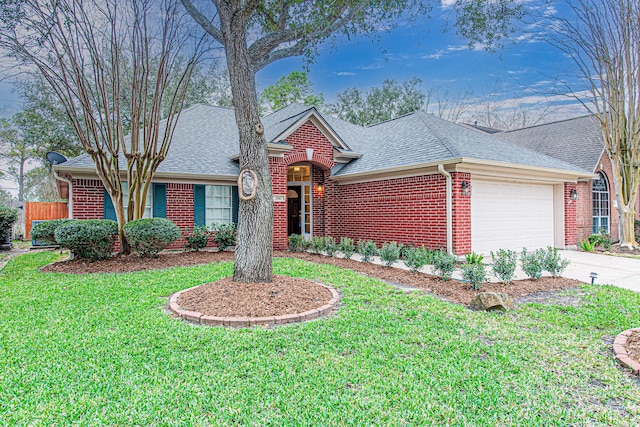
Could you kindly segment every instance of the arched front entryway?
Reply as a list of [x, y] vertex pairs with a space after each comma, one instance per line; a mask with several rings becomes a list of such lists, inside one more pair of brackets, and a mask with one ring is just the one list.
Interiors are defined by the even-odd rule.
[[610, 206], [609, 185], [606, 177], [603, 172], [598, 172], [598, 178], [592, 181], [592, 232], [595, 234], [601, 233], [608, 234], [610, 233]]
[[310, 238], [313, 230], [312, 223], [313, 203], [312, 190], [312, 166], [309, 164], [296, 164], [288, 166], [287, 177], [287, 235], [296, 234]]

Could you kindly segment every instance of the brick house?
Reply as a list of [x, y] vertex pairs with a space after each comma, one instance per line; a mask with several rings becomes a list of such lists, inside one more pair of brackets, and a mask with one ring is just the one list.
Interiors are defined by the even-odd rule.
[[[292, 105], [263, 118], [273, 184], [274, 208], [274, 249], [286, 249], [288, 235], [348, 237], [356, 239], [371, 239], [379, 243], [391, 241], [446, 249], [455, 254], [463, 254], [472, 250], [484, 252], [501, 248], [517, 249], [553, 246], [561, 248], [575, 246], [578, 238], [577, 203], [570, 195], [585, 181], [594, 178], [594, 174], [580, 166], [421, 112], [417, 112], [369, 127], [360, 127], [321, 113], [314, 108]], [[180, 118], [167, 159], [160, 165], [147, 201], [146, 216], [166, 217], [181, 227], [234, 221], [237, 217], [238, 137], [233, 110], [213, 106], [197, 105], [184, 111]], [[111, 201], [98, 178], [91, 159], [85, 154], [54, 167], [59, 175], [72, 185], [60, 181], [61, 196], [69, 195], [71, 216], [78, 219], [115, 218]]]
[[[593, 116], [589, 115], [526, 128], [493, 134], [497, 137], [521, 146], [556, 158], [579, 167], [595, 174], [592, 178], [578, 180], [575, 221], [576, 225], [576, 234], [578, 241], [584, 240], [590, 235], [601, 231], [610, 235], [613, 241], [619, 241], [619, 216], [613, 179], [611, 162], [604, 149], [603, 137], [599, 124]], [[636, 216], [640, 215], [640, 199], [636, 208]]]

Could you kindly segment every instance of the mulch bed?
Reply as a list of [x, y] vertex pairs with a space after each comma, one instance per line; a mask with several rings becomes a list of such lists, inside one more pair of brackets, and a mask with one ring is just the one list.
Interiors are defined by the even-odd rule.
[[135, 255], [119, 255], [106, 260], [91, 262], [81, 259], [68, 260], [54, 263], [44, 266], [40, 271], [73, 274], [104, 273], [119, 273], [132, 272], [146, 270], [153, 270], [169, 268], [179, 266], [184, 266], [204, 264], [233, 260], [234, 256], [233, 252], [225, 251], [221, 252], [215, 251], [201, 251], [197, 252], [169, 252], [159, 254], [157, 258], [141, 258]]
[[634, 331], [628, 338], [625, 344], [625, 347], [629, 356], [633, 361], [640, 362], [640, 331]]
[[205, 315], [224, 317], [260, 317], [277, 316], [300, 313], [315, 309], [329, 303], [332, 297], [331, 293], [327, 288], [308, 280], [284, 276], [274, 275], [271, 283], [234, 283], [231, 277], [205, 284], [184, 292], [180, 295], [177, 302], [181, 309], [199, 312]]

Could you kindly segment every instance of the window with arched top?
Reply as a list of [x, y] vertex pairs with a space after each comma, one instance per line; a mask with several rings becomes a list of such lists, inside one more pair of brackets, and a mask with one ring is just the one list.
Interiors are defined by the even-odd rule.
[[596, 234], [600, 233], [609, 234], [610, 215], [609, 188], [607, 180], [605, 176], [602, 172], [598, 172], [598, 179], [593, 180], [592, 189], [592, 211], [593, 223], [592, 232]]

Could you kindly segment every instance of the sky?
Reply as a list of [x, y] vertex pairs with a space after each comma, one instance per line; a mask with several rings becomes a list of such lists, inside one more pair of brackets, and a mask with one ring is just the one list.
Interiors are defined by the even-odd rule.
[[[506, 42], [504, 48], [494, 53], [485, 51], [482, 45], [472, 48], [452, 31], [442, 32], [447, 17], [451, 16], [450, 3], [455, 0], [442, 0], [440, 6], [435, 7], [430, 18], [422, 17], [411, 23], [400, 21], [398, 26], [390, 32], [380, 31], [378, 41], [362, 36], [351, 38], [338, 37], [334, 43], [325, 43], [318, 49], [318, 54], [306, 68], [315, 91], [323, 93], [327, 102], [334, 101], [337, 93], [355, 87], [363, 91], [382, 84], [385, 79], [394, 79], [400, 83], [415, 77], [422, 80], [421, 90], [435, 89], [443, 93], [447, 91], [456, 96], [466, 96], [466, 101], [477, 108], [488, 98], [502, 103], [506, 107], [522, 104], [534, 114], [546, 105], [546, 100], [552, 100], [555, 108], [544, 120], [553, 121], [586, 114], [584, 107], [571, 98], [561, 95], [567, 91], [559, 85], [559, 79], [571, 78], [570, 73], [574, 66], [572, 60], [545, 42], [537, 21], [530, 22], [523, 31], [515, 34]], [[305, 59], [297, 57], [281, 60], [267, 66], [257, 74], [257, 87], [261, 90], [294, 70], [303, 70]], [[20, 110], [20, 100], [9, 83], [0, 81], [0, 116], [8, 116]], [[559, 13], [552, 6], [542, 6], [544, 0], [517, 0], [537, 9], [541, 15]], [[16, 186], [0, 180], [0, 187], [13, 190]], [[473, 122], [473, 107], [463, 121]]]

